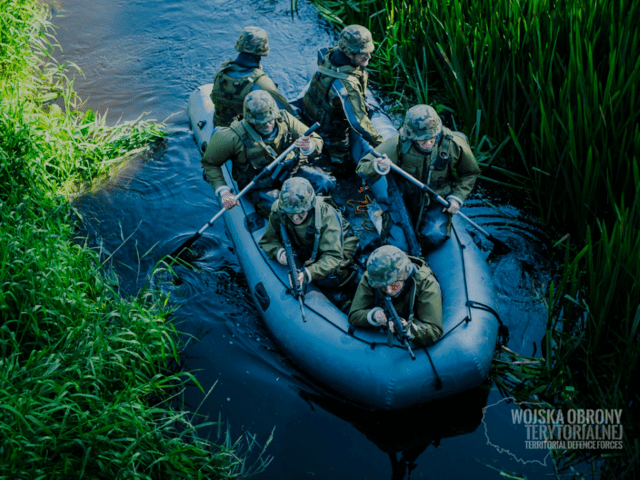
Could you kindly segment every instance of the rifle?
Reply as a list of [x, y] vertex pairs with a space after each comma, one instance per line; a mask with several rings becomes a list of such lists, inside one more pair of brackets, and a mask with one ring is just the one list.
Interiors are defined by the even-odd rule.
[[[271, 174], [271, 173], [284, 158], [295, 148], [295, 144], [292, 144], [267, 166], [247, 185], [236, 195], [236, 200], [238, 200], [264, 177]], [[219, 212], [206, 223], [202, 228], [170, 254], [169, 256], [175, 259], [186, 249], [190, 248], [203, 234], [207, 228], [211, 227], [214, 223], [227, 209], [223, 207]], [[304, 136], [309, 135], [320, 127], [317, 122], [302, 135]]]
[[394, 180], [391, 176], [387, 178], [388, 188], [387, 190], [389, 202], [387, 206], [392, 221], [400, 226], [405, 234], [409, 248], [409, 254], [418, 257], [422, 257], [421, 247], [416, 235], [413, 225], [402, 196]]
[[[437, 201], [445, 207], [449, 207], [450, 203], [427, 185], [424, 184], [408, 173], [396, 165], [392, 163], [390, 165], [391, 169], [398, 173], [421, 190], [429, 194]], [[496, 245], [496, 252], [500, 249], [504, 252], [508, 252], [512, 250], [508, 245], [485, 230], [460, 211], [456, 213], [466, 220]]]
[[280, 163], [276, 168], [271, 175], [271, 179], [279, 183], [283, 183], [295, 167], [300, 158], [299, 150], [293, 157]]
[[[393, 176], [387, 176], [387, 193], [386, 197], [375, 197], [380, 205], [387, 208], [391, 220], [402, 228], [408, 243], [408, 253], [413, 256], [420, 257], [422, 256], [421, 246], [417, 239], [416, 233], [402, 196], [395, 182]], [[378, 152], [369, 144], [366, 150], [372, 155], [379, 158], [384, 156]], [[380, 233], [383, 238], [391, 227], [390, 223], [384, 232]]]
[[288, 266], [291, 279], [292, 289], [292, 293], [295, 298], [299, 300], [303, 322], [307, 321], [304, 309], [304, 298], [305, 296], [303, 288], [299, 281], [298, 277], [299, 271], [296, 265], [292, 245], [283, 223], [280, 224], [280, 229]]
[[412, 360], [415, 360], [416, 358], [408, 342], [408, 335], [394, 306], [389, 295], [385, 293], [382, 296], [383, 309], [389, 321], [392, 321], [394, 326], [394, 334], [403, 345], [407, 348]]

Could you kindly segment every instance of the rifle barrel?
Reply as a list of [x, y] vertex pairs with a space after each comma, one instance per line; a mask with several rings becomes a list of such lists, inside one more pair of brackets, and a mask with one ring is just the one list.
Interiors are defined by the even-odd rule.
[[303, 288], [298, 279], [298, 270], [296, 265], [291, 242], [286, 231], [286, 228], [282, 222], [280, 226], [281, 235], [285, 250], [286, 257], [289, 270], [289, 274], [291, 278], [292, 290], [293, 296], [299, 300], [303, 321], [306, 322], [306, 316], [304, 310], [304, 295]]
[[398, 338], [402, 345], [406, 347], [410, 356], [412, 360], [416, 359], [415, 355], [412, 350], [409, 344], [408, 340], [408, 336], [406, 331], [403, 326], [400, 318], [393, 304], [389, 295], [385, 294], [383, 297], [383, 301], [384, 309], [386, 313], [391, 319], [393, 323], [394, 327], [394, 335]]

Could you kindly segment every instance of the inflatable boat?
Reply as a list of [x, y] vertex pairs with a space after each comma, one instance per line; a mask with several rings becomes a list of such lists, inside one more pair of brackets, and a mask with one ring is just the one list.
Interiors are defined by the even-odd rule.
[[[300, 304], [290, 291], [287, 268], [268, 258], [258, 245], [267, 222], [256, 213], [250, 201], [243, 197], [238, 207], [224, 213], [223, 217], [257, 308], [276, 342], [297, 367], [318, 382], [329, 391], [364, 407], [379, 410], [398, 410], [462, 392], [479, 385], [487, 378], [497, 340], [499, 320], [495, 311], [494, 292], [491, 275], [484, 257], [460, 223], [458, 216], [454, 216], [451, 238], [438, 248], [423, 256], [440, 282], [443, 298], [444, 334], [438, 341], [426, 347], [412, 349], [416, 359], [411, 357], [407, 349], [395, 340], [392, 347], [388, 346], [385, 332], [374, 329], [358, 329], [350, 331], [347, 315], [311, 284], [304, 302], [306, 322], [302, 319]], [[190, 95], [188, 113], [196, 142], [202, 154], [213, 132], [212, 120], [214, 107], [210, 99], [212, 84], [199, 87]], [[397, 134], [393, 124], [379, 108], [372, 108], [371, 120], [384, 138]], [[222, 168], [228, 185], [235, 185], [230, 176], [231, 162], [227, 162]]]

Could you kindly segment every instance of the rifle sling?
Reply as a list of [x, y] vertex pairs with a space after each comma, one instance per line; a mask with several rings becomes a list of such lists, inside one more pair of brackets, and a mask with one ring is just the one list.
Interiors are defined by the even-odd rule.
[[265, 144], [262, 138], [244, 118], [241, 122], [242, 125], [251, 139], [255, 142], [259, 144], [274, 160], [277, 156], [276, 152], [269, 146]]

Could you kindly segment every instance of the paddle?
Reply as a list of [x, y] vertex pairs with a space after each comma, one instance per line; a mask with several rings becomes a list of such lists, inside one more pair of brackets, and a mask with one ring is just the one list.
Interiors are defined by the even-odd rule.
[[[422, 190], [428, 193], [445, 207], [450, 207], [450, 202], [443, 198], [432, 189], [415, 178], [391, 162], [390, 167], [399, 174]], [[473, 226], [481, 232], [498, 247], [502, 249], [506, 252], [510, 251], [511, 249], [508, 245], [491, 234], [481, 227], [460, 211], [456, 213], [466, 220]]]
[[[236, 195], [236, 199], [239, 199], [247, 192], [261, 179], [268, 174], [295, 148], [295, 144], [292, 144], [267, 166], [248, 184]], [[197, 232], [191, 237], [177, 248], [170, 256], [176, 258], [181, 254], [183, 250], [190, 248], [203, 234], [208, 228], [212, 226], [217, 219], [227, 210], [224, 207]], [[319, 123], [315, 123], [301, 136], [307, 136], [320, 127]]]
[[[439, 195], [435, 191], [412, 176], [393, 163], [390, 163], [390, 168], [415, 185], [423, 191], [428, 193], [445, 207], [449, 207], [450, 203]], [[481, 232], [498, 247], [505, 252], [511, 251], [511, 249], [508, 245], [491, 234], [477, 224], [460, 211], [456, 213], [469, 222], [473, 226]], [[370, 152], [375, 156], [380, 158], [384, 156], [371, 148]]]

